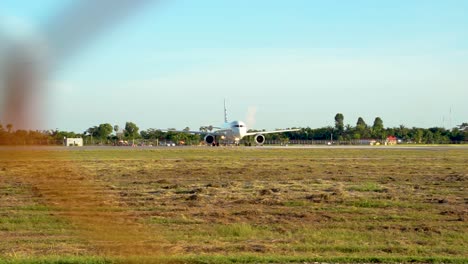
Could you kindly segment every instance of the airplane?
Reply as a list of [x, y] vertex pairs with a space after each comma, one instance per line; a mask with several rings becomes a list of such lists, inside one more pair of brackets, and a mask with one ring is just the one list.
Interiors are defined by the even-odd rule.
[[[299, 131], [301, 129], [290, 129], [269, 131], [249, 132], [246, 123], [238, 120], [229, 122], [227, 116], [226, 102], [224, 100], [224, 121], [223, 125], [219, 127], [215, 127], [211, 126], [205, 127], [207, 131], [174, 130], [163, 130], [169, 132], [179, 132], [184, 133], [205, 135], [204, 140], [205, 143], [210, 146], [219, 146], [221, 140], [227, 143], [234, 143], [235, 145], [239, 145], [239, 141], [243, 138], [247, 136], [254, 136], [254, 140], [257, 145], [263, 145], [265, 142], [265, 138], [264, 134], [280, 133], [289, 132]], [[218, 130], [211, 131], [216, 128]]]

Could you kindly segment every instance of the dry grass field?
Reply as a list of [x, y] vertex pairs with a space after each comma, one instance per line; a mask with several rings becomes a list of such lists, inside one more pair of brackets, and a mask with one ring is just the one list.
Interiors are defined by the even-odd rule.
[[316, 149], [218, 148], [164, 148], [144, 149], [114, 148], [92, 149], [38, 148], [31, 150], [10, 148], [0, 149], [0, 263], [74, 263], [155, 262], [178, 263], [293, 262], [403, 262], [468, 263], [468, 148], [348, 149], [344, 148]]

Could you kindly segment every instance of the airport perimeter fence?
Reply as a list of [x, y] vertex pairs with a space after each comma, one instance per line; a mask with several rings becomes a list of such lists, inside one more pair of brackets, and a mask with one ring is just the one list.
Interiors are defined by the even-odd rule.
[[[201, 146], [206, 145], [203, 141], [195, 140], [191, 140], [180, 142], [175, 142], [170, 140], [142, 139], [129, 140], [122, 144], [117, 141], [103, 141], [95, 140], [92, 142], [88, 139], [84, 139], [84, 145], [89, 145], [134, 146], [154, 146], [152, 147], [161, 146]], [[336, 140], [331, 141], [329, 140], [291, 140], [287, 141], [283, 140], [266, 140], [264, 145], [278, 146], [295, 145], [391, 145], [396, 143], [390, 143], [383, 140], [344, 140], [340, 141]], [[255, 146], [254, 141], [242, 140], [238, 143], [243, 146]], [[454, 141], [447, 144], [468, 144], [468, 141]], [[398, 145], [412, 145], [417, 143], [403, 142]]]
[[[332, 140], [291, 140], [287, 141], [273, 140], [266, 140], [264, 144], [267, 145], [406, 145], [419, 144], [412, 142], [401, 142], [397, 143], [393, 142], [388, 142], [385, 140], [342, 140], [340, 141], [336, 140], [330, 141]], [[445, 144], [468, 144], [468, 141], [452, 141], [448, 143], [442, 143]], [[434, 144], [443, 144], [441, 143], [431, 143]], [[420, 144], [426, 144], [425, 142]]]
[[[194, 140], [192, 141], [176, 142], [168, 140], [146, 139], [137, 139], [120, 142], [116, 140], [106, 140], [92, 139], [88, 137], [83, 138], [83, 144], [89, 146], [153, 146], [151, 147], [160, 146], [201, 146], [205, 145], [203, 141]], [[276, 145], [280, 146], [291, 145], [386, 145], [385, 140], [346, 140], [342, 141], [318, 140], [266, 140], [264, 145]], [[10, 140], [0, 139], [0, 145], [18, 145], [57, 146], [64, 145], [64, 141], [60, 139], [20, 139]], [[240, 145], [254, 146], [256, 145], [253, 141], [241, 140]], [[447, 144], [468, 144], [468, 141], [453, 141]], [[398, 145], [417, 145], [417, 143], [403, 142]]]
[[287, 141], [273, 140], [266, 140], [265, 143], [267, 145], [383, 145], [385, 144], [385, 140], [342, 140], [340, 141], [336, 140], [330, 141], [332, 140], [291, 140]]

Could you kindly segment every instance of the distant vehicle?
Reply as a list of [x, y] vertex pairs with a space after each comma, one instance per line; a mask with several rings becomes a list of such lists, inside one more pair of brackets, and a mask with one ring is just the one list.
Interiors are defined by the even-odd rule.
[[175, 146], [177, 145], [173, 142], [160, 142], [159, 145], [161, 146], [165, 146], [170, 147]]
[[[200, 131], [180, 130], [166, 130], [164, 131], [182, 132], [180, 133], [198, 134], [205, 135], [204, 140], [207, 145], [215, 146], [219, 146], [221, 142], [226, 144], [231, 143], [238, 145], [240, 140], [246, 136], [254, 136], [254, 140], [257, 145], [263, 145], [265, 142], [265, 138], [264, 134], [291, 132], [297, 131], [300, 129], [291, 129], [270, 131], [252, 132], [248, 132], [247, 133], [248, 129], [245, 123], [241, 121], [236, 121], [228, 122], [226, 104], [224, 101], [224, 124], [220, 127], [209, 127], [210, 131]], [[217, 129], [214, 131], [210, 130]]]
[[120, 140], [119, 140], [117, 144], [119, 146], [129, 146], [129, 145], [128, 141]]

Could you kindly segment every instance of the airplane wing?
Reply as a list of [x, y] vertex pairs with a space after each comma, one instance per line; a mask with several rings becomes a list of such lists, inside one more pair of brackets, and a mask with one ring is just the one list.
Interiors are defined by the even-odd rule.
[[200, 131], [182, 130], [160, 130], [163, 132], [173, 132], [180, 133], [195, 134], [204, 135], [208, 134], [215, 135], [225, 135], [227, 131], [228, 130], [224, 130], [208, 131]]
[[285, 129], [287, 130], [282, 130], [266, 131], [253, 132], [249, 132], [245, 135], [248, 136], [249, 136], [261, 134], [269, 134], [276, 133], [293, 132], [301, 130], [299, 129]]
[[163, 132], [173, 132], [180, 133], [195, 134], [206, 134], [207, 132], [200, 131], [196, 131], [182, 130], [160, 130]]

